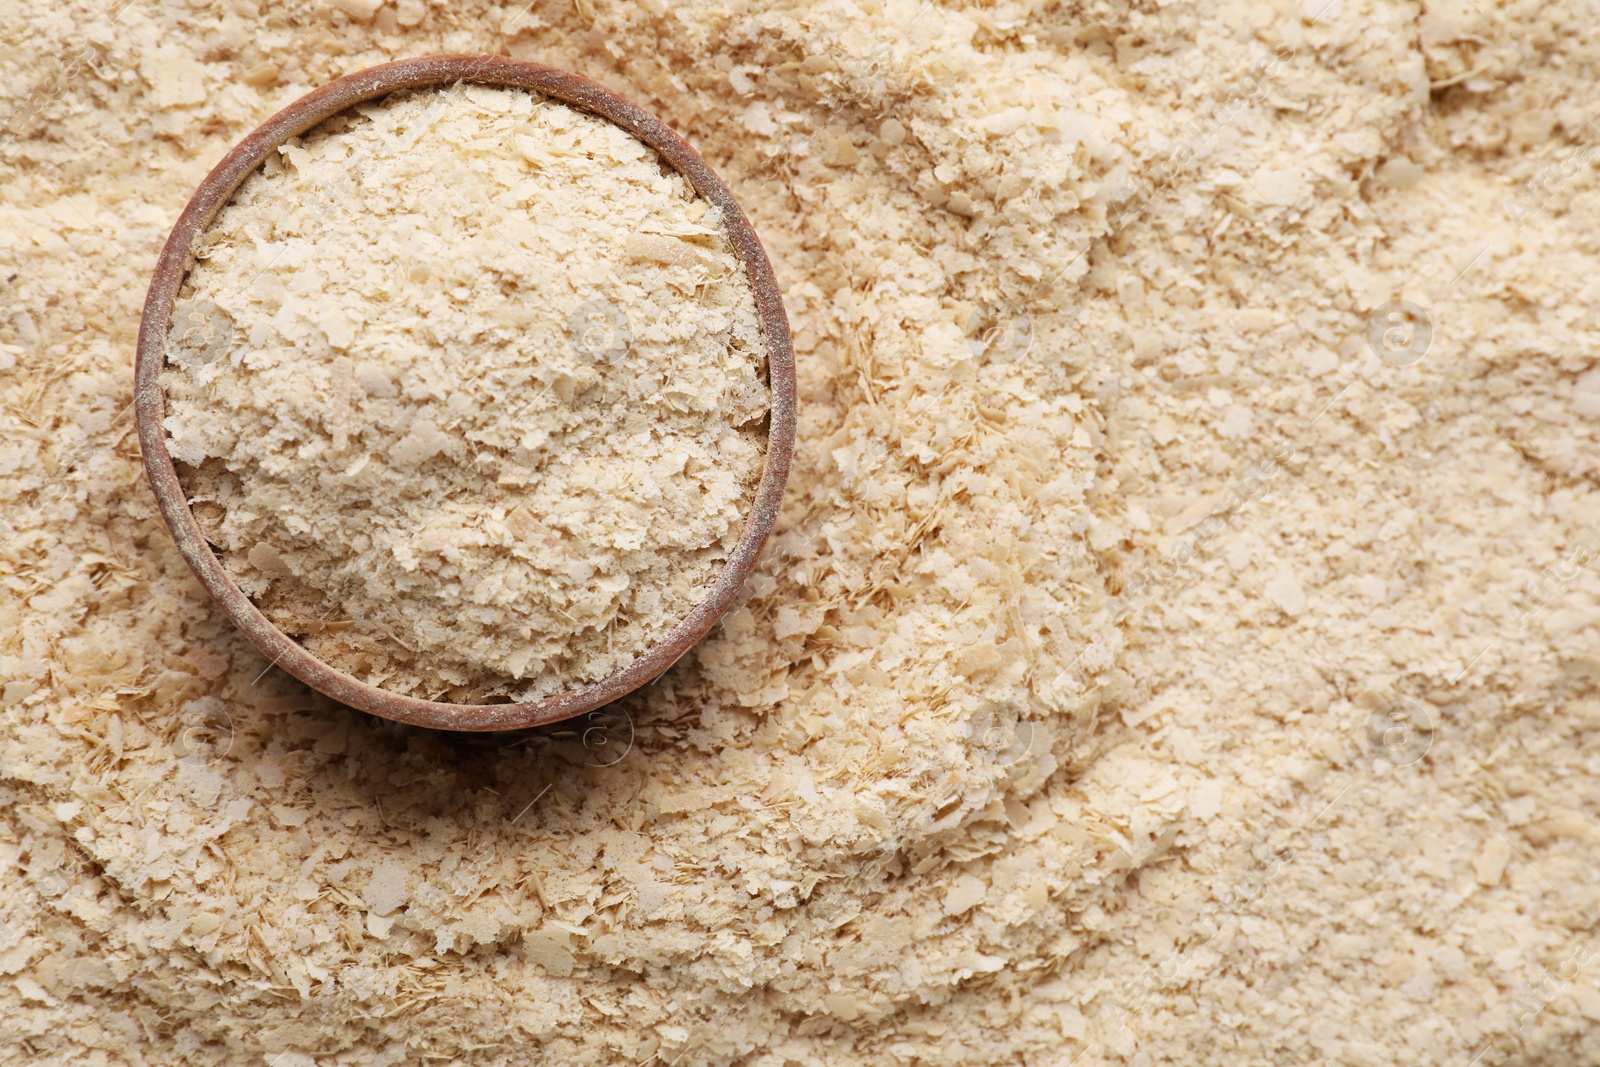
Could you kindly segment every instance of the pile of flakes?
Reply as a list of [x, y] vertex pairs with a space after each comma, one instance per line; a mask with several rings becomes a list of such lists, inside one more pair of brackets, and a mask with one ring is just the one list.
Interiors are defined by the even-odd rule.
[[271, 620], [323, 661], [382, 688], [432, 700], [537, 699], [609, 676], [658, 643], [697, 605], [738, 541], [762, 471], [769, 398], [753, 289], [712, 206], [644, 144], [610, 122], [527, 92], [472, 85], [392, 96], [336, 117], [286, 145], [246, 181], [208, 229], [174, 308], [163, 386], [169, 444], [197, 519], [230, 574]]
[[[1596, 245], [1600, 216], [1589, 71], [1600, 61], [1586, 9], [1571, 3], [1383, 5], [1355, 0], [1191, 6], [801, 2], [333, 3], [107, 10], [77, 1], [24, 6], [0, 54], [11, 138], [0, 145], [4, 562], [0, 784], [0, 1061], [315, 1064], [570, 1062], [1148, 1065], [1165, 1062], [1578, 1064], [1598, 1062], [1600, 575]], [[176, 556], [142, 480], [128, 408], [137, 314], [160, 241], [210, 163], [275, 108], [336, 75], [396, 56], [490, 50], [573, 68], [627, 92], [684, 132], [741, 195], [784, 283], [799, 356], [802, 437], [780, 531], [746, 599], [692, 655], [637, 698], [550, 731], [460, 738], [399, 727], [328, 705], [268, 666], [219, 616]]]

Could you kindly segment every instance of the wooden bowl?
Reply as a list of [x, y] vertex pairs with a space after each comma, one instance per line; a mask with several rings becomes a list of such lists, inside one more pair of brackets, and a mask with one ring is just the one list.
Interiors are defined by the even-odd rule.
[[[791, 339], [775, 276], [759, 239], [733, 195], [693, 148], [660, 120], [628, 100], [584, 77], [540, 64], [494, 56], [446, 55], [403, 60], [344, 76], [288, 105], [236, 145], [206, 177], [180, 216], [159, 257], [143, 309], [135, 371], [135, 408], [145, 467], [163, 515], [181, 553], [214, 600], [265, 657], [311, 687], [347, 705], [386, 718], [438, 729], [484, 731], [523, 728], [570, 718], [613, 701], [656, 679], [701, 639], [728, 608], [753, 568], [776, 520], [791, 461], [796, 433], [795, 365]], [[764, 470], [738, 542], [701, 601], [658, 644], [606, 678], [529, 703], [461, 704], [432, 701], [387, 691], [328, 666], [275, 626], [228, 575], [195, 521], [168, 449], [164, 430], [165, 398], [160, 386], [171, 313], [181, 285], [193, 263], [194, 245], [244, 180], [285, 142], [352, 106], [403, 89], [449, 86], [459, 81], [529, 90], [600, 116], [652, 147], [720, 212], [733, 249], [748, 274], [767, 345], [771, 404]]]

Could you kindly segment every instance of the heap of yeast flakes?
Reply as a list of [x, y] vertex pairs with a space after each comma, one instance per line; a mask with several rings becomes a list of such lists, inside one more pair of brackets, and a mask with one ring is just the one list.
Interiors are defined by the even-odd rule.
[[384, 688], [435, 700], [533, 699], [606, 677], [658, 642], [696, 604], [737, 540], [763, 467], [766, 356], [750, 285], [711, 206], [643, 144], [609, 122], [526, 92], [471, 85], [392, 96], [338, 117], [286, 145], [246, 181], [206, 234], [174, 311], [168, 346], [166, 429], [196, 515], [231, 575], [273, 621], [324, 661]]
[[[1600, 202], [1588, 108], [1598, 56], [1584, 7], [1571, 3], [1182, 5], [699, 0], [491, 6], [483, 1], [132, 7], [116, 22], [85, 0], [28, 5], [0, 93], [52, 85], [44, 57], [92, 53], [1, 148], [4, 584], [23, 609], [1, 614], [0, 1059], [205, 1064], [615, 1063], [1146, 1066], [1165, 1063], [1577, 1065], [1597, 1063], [1600, 570], [1594, 561]], [[566, 66], [619, 88], [684, 132], [742, 199], [771, 254], [794, 328], [802, 410], [795, 468], [774, 545], [738, 610], [656, 685], [609, 711], [543, 734], [464, 738], [398, 727], [316, 701], [232, 633], [174, 553], [138, 467], [127, 406], [138, 308], [161, 240], [207, 166], [272, 110], [332, 76], [396, 56], [480, 49]], [[1375, 356], [1367, 321], [1397, 293], [1430, 318], [1428, 346]]]

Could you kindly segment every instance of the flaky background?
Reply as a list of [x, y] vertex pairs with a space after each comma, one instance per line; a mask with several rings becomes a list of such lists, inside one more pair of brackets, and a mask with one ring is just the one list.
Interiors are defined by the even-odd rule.
[[[31, 2], [4, 10], [1, 149], [0, 676], [0, 1063], [373, 1063], [1468, 1064], [1600, 1064], [1598, 576], [1597, 188], [1593, 3], [1224, 5], [727, 3], [335, 4], [107, 7]], [[490, 50], [576, 69], [637, 98], [684, 132], [741, 195], [784, 284], [800, 362], [802, 434], [781, 532], [746, 604], [652, 689], [600, 716], [517, 738], [453, 737], [396, 727], [312, 698], [235, 635], [172, 550], [138, 466], [130, 403], [133, 342], [149, 269], [182, 203], [227, 147], [282, 104], [334, 76], [393, 57]], [[1432, 337], [1400, 333], [1386, 365], [1367, 338], [1373, 311], [1398, 295], [1427, 312]]]

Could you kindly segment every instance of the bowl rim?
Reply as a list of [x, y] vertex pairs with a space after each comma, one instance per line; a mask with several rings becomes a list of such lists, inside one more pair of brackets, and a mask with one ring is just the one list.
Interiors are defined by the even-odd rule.
[[[693, 147], [652, 113], [586, 77], [536, 62], [489, 55], [436, 55], [401, 60], [349, 73], [291, 102], [238, 142], [206, 176], [178, 218], [159, 255], [143, 307], [135, 363], [135, 411], [145, 470], [162, 514], [182, 556], [216, 603], [270, 662], [338, 702], [384, 718], [431, 728], [461, 731], [509, 730], [556, 722], [602, 707], [655, 680], [693, 647], [728, 609], [755, 565], [778, 514], [794, 450], [797, 410], [793, 345], [777, 281], [763, 246], [735, 197]], [[165, 398], [160, 385], [171, 312], [194, 259], [194, 245], [240, 185], [278, 147], [337, 113], [401, 89], [449, 86], [461, 82], [530, 90], [605, 118], [650, 146], [720, 211], [731, 244], [752, 283], [756, 307], [768, 349], [768, 381], [771, 398], [764, 469], [738, 542], [701, 600], [661, 641], [606, 678], [535, 701], [493, 704], [459, 704], [427, 700], [381, 689], [327, 665], [273, 624], [228, 575], [198, 526], [167, 448], [164, 426]]]

